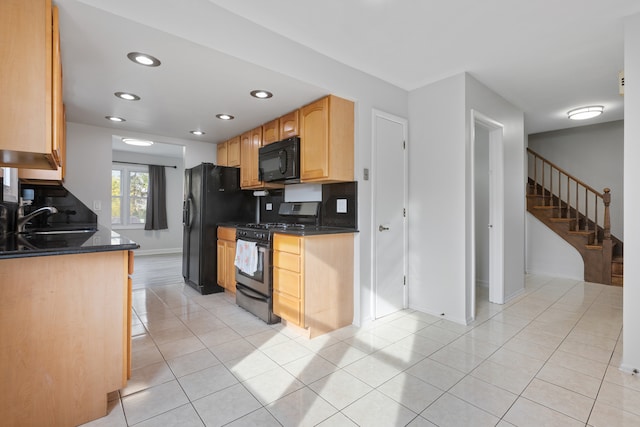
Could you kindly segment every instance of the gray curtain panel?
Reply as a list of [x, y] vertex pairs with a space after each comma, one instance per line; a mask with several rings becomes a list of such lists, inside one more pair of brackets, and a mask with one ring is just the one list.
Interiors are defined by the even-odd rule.
[[167, 222], [166, 205], [166, 187], [165, 166], [149, 165], [149, 184], [147, 202], [147, 207], [145, 225], [145, 230], [159, 230], [168, 228]]

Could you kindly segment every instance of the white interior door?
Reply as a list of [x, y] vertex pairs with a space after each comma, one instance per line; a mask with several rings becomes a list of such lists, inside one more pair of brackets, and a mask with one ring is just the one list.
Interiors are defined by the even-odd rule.
[[[472, 109], [471, 117], [473, 165], [474, 173], [470, 175], [475, 179], [475, 169], [480, 166], [475, 159], [475, 152], [488, 144], [488, 207], [489, 211], [488, 232], [488, 242], [489, 258], [488, 262], [489, 294], [489, 301], [493, 303], [504, 304], [504, 188], [503, 139], [504, 125]], [[476, 198], [486, 197], [486, 193], [476, 194], [478, 188], [472, 184], [472, 201], [473, 211], [471, 223], [469, 224], [472, 228], [471, 236], [472, 242], [470, 246], [475, 251], [471, 258], [471, 270], [470, 281], [467, 285], [467, 296], [470, 303], [468, 307], [467, 317], [474, 319], [476, 315], [476, 284], [478, 264], [475, 252], [478, 248], [478, 235], [475, 228], [485, 226], [476, 224], [481, 213], [477, 211], [479, 205]], [[476, 129], [482, 128], [484, 137], [476, 134]], [[481, 245], [482, 250], [486, 250], [486, 242]]]
[[406, 221], [407, 177], [406, 156], [407, 122], [403, 119], [374, 110], [373, 116], [374, 162], [373, 168], [374, 208], [373, 229], [375, 255], [374, 260], [374, 285], [373, 318], [379, 318], [407, 307], [406, 286], [406, 262], [407, 240]]

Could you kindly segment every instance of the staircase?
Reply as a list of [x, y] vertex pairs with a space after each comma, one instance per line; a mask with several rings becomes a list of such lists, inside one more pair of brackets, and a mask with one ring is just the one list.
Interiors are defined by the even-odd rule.
[[527, 191], [527, 210], [538, 219], [545, 224], [576, 249], [584, 260], [584, 281], [617, 286], [623, 286], [623, 242], [611, 235], [609, 208], [611, 196], [608, 188], [601, 193], [595, 190], [528, 148], [529, 175]]

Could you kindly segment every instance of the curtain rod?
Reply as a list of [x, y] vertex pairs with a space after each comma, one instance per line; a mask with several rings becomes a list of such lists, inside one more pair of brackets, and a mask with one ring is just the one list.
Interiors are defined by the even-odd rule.
[[114, 163], [129, 164], [138, 165], [155, 166], [159, 166], [173, 168], [177, 168], [177, 166], [173, 165], [158, 165], [143, 163], [136, 162], [118, 161], [113, 161]]

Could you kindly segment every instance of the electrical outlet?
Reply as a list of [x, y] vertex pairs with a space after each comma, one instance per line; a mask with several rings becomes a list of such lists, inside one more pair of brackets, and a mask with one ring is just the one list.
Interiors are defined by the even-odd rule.
[[347, 199], [337, 199], [336, 209], [336, 213], [347, 213]]
[[369, 170], [368, 168], [364, 168], [363, 173], [363, 179], [366, 180], [364, 181], [369, 180]]
[[273, 209], [273, 204], [271, 203], [266, 203], [265, 206], [265, 210], [268, 211], [272, 211]]

